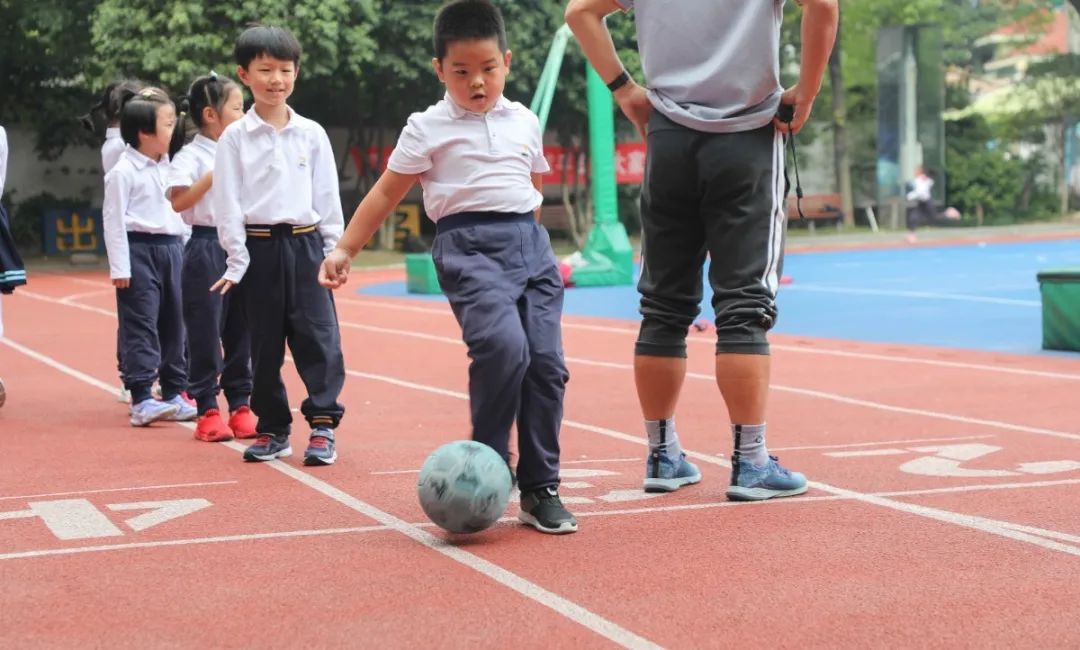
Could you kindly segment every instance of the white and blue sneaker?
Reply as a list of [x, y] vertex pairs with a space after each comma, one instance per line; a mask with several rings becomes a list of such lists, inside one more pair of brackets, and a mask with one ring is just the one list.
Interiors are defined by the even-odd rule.
[[304, 454], [303, 464], [307, 466], [330, 465], [334, 463], [337, 457], [334, 432], [327, 428], [315, 428], [309, 438], [309, 445]]
[[243, 452], [243, 461], [248, 462], [264, 462], [291, 456], [292, 450], [288, 435], [275, 435], [260, 433], [252, 444]]
[[154, 422], [169, 419], [177, 413], [178, 409], [176, 405], [170, 403], [162, 402], [153, 398], [148, 398], [131, 407], [130, 416], [130, 422], [132, 426], [141, 427], [147, 426]]
[[769, 462], [763, 466], [756, 466], [750, 460], [741, 458], [737, 452], [732, 459], [732, 468], [731, 483], [726, 493], [729, 500], [738, 501], [758, 501], [772, 498], [798, 495], [807, 492], [807, 480], [803, 474], [791, 471], [781, 466], [776, 456], [769, 456]]
[[701, 474], [697, 466], [687, 460], [685, 453], [680, 453], [679, 459], [674, 459], [659, 451], [653, 450], [647, 459], [646, 468], [646, 477], [643, 482], [644, 492], [673, 492], [685, 486], [698, 483], [701, 479]]
[[192, 421], [196, 419], [198, 415], [198, 411], [196, 407], [187, 402], [179, 393], [172, 398], [161, 403], [177, 406], [177, 410], [175, 414], [169, 418], [172, 421], [183, 422]]

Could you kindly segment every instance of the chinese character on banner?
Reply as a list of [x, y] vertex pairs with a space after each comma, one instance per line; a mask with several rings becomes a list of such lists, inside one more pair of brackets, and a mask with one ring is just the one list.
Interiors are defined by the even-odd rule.
[[[569, 170], [574, 163], [576, 157], [578, 178], [577, 182], [584, 183], [587, 179], [585, 153], [578, 149], [571, 149], [569, 153], [562, 146], [544, 146], [544, 155], [551, 170], [543, 176], [543, 183], [554, 185], [561, 184], [563, 180], [564, 170]], [[568, 182], [573, 182], [572, 172], [567, 171], [566, 176]]]
[[[616, 180], [617, 184], [640, 184], [644, 179], [646, 155], [646, 145], [642, 141], [617, 144], [615, 154]], [[571, 164], [572, 153], [568, 154], [562, 146], [545, 146], [544, 155], [551, 169], [543, 178], [544, 184], [560, 184], [563, 179], [563, 169]], [[587, 168], [587, 160], [582, 150], [573, 150], [577, 152], [578, 182], [586, 182], [588, 177]]]
[[616, 145], [616, 183], [621, 184], [637, 184], [643, 182], [644, 178], [646, 155], [646, 145], [642, 142], [633, 142]]
[[95, 209], [79, 211], [67, 209], [52, 209], [46, 211], [43, 217], [43, 241], [46, 255], [61, 255], [77, 253], [92, 253], [105, 254], [105, 249], [100, 209]]

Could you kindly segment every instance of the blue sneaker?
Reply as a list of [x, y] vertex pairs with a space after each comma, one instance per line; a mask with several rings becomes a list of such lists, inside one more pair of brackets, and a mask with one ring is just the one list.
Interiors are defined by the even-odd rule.
[[790, 471], [780, 465], [776, 456], [770, 456], [768, 464], [759, 467], [735, 453], [733, 457], [731, 483], [726, 493], [729, 500], [740, 501], [758, 501], [772, 498], [798, 495], [807, 492], [807, 478], [802, 473]]
[[334, 434], [332, 430], [325, 428], [315, 428], [312, 432], [309, 439], [309, 445], [304, 455], [303, 464], [308, 466], [317, 465], [330, 465], [334, 463], [337, 457], [336, 452]]
[[171, 421], [184, 422], [195, 420], [198, 416], [198, 411], [196, 407], [185, 400], [182, 396], [178, 394], [171, 399], [162, 403], [173, 405], [177, 407], [177, 412], [167, 419]]
[[643, 483], [644, 492], [673, 492], [684, 486], [698, 483], [701, 479], [701, 474], [697, 466], [687, 460], [685, 453], [681, 453], [679, 459], [675, 460], [660, 451], [652, 451], [647, 459], [646, 468], [646, 477]]
[[173, 404], [162, 402], [153, 398], [148, 398], [132, 406], [130, 412], [130, 422], [132, 426], [141, 427], [147, 426], [154, 422], [170, 418], [175, 415], [178, 410], [177, 406]]
[[288, 435], [277, 436], [266, 434], [259, 434], [252, 445], [245, 450], [243, 457], [244, 462], [262, 462], [291, 456], [292, 451]]

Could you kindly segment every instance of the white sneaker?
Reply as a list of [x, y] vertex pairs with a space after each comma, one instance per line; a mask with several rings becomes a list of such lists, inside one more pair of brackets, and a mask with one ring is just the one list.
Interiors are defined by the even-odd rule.
[[178, 407], [174, 404], [162, 402], [152, 398], [148, 398], [132, 406], [130, 420], [131, 426], [144, 427], [154, 422], [170, 418], [177, 413]]
[[178, 410], [167, 419], [174, 421], [182, 422], [195, 420], [198, 416], [198, 412], [197, 408], [188, 403], [181, 395], [176, 395], [171, 399], [161, 403], [175, 406]]
[[119, 391], [117, 395], [117, 401], [121, 403], [130, 403], [131, 399], [130, 391], [123, 386], [121, 386]]

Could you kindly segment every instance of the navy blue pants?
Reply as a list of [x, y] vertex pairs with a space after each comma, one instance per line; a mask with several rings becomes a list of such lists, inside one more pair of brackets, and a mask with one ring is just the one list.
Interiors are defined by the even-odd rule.
[[183, 274], [183, 310], [188, 339], [189, 369], [189, 396], [196, 401], [200, 415], [211, 409], [218, 409], [217, 398], [220, 391], [224, 391], [230, 412], [248, 404], [252, 388], [252, 374], [250, 358], [250, 338], [247, 325], [246, 308], [240, 286], [236, 287], [224, 296], [210, 292], [210, 287], [226, 272], [226, 253], [219, 243], [216, 228], [195, 226], [184, 251]]
[[317, 284], [318, 272], [324, 257], [322, 235], [313, 228], [303, 228], [295, 235], [291, 224], [269, 227], [248, 226], [247, 241], [250, 263], [240, 287], [246, 302], [251, 341], [251, 356], [254, 378], [250, 406], [258, 418], [257, 432], [278, 435], [288, 435], [291, 431], [292, 416], [281, 372], [287, 343], [299, 374], [307, 389], [308, 397], [301, 403], [301, 412], [312, 427], [337, 428], [345, 408], [337, 401], [343, 387], [345, 374], [336, 311], [331, 292]]
[[180, 236], [156, 235], [128, 232], [131, 274], [130, 287], [116, 290], [124, 386], [132, 393], [132, 404], [151, 398], [151, 386], [156, 379], [160, 382], [164, 399], [171, 399], [187, 388], [187, 368], [185, 350], [185, 332], [182, 304], [181, 277], [183, 248]]
[[564, 359], [560, 322], [565, 291], [547, 231], [534, 221], [533, 214], [464, 213], [440, 218], [432, 252], [440, 284], [461, 327], [470, 358], [469, 387], [473, 440], [489, 445], [508, 460], [510, 428], [517, 422], [519, 456], [516, 474], [522, 491], [559, 485], [560, 432], [565, 386], [569, 378]]

